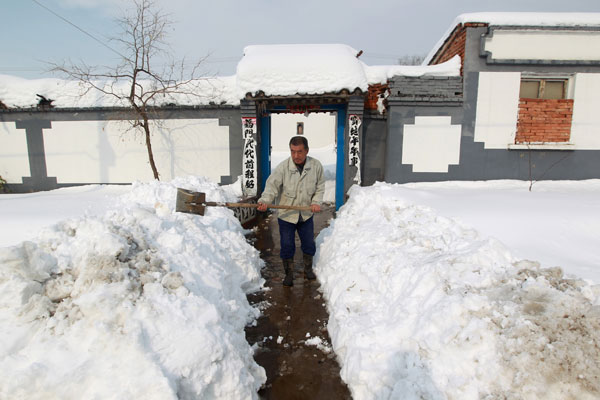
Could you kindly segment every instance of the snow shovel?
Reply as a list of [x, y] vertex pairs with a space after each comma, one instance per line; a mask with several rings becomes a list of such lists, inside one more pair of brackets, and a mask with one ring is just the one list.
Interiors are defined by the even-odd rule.
[[[176, 207], [176, 211], [180, 212], [204, 215], [206, 206], [212, 206], [234, 208], [258, 208], [258, 204], [254, 203], [215, 202], [206, 201], [205, 197], [205, 193], [199, 192], [194, 192], [186, 189], [178, 188], [177, 190]], [[309, 211], [312, 209], [308, 206], [291, 206], [267, 204], [268, 208], [299, 210]]]

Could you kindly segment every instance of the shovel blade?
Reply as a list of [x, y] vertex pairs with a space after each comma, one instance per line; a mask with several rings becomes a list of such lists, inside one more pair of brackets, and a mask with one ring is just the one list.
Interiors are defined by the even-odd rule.
[[176, 207], [176, 212], [192, 213], [190, 214], [204, 215], [205, 211], [205, 193], [199, 192], [195, 192], [187, 189], [177, 188]]

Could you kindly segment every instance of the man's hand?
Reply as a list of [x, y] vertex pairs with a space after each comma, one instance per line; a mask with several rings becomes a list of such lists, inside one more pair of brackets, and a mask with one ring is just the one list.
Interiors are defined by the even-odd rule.
[[258, 205], [257, 210], [263, 212], [267, 210], [267, 204], [263, 203], [258, 203]]
[[321, 209], [320, 205], [314, 204], [313, 203], [310, 207], [312, 212], [315, 213], [317, 213], [321, 211]]

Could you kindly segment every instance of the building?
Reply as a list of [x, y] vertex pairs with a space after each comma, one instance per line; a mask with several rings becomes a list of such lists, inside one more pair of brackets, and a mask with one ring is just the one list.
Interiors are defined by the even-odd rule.
[[460, 80], [452, 78], [454, 88], [444, 89], [444, 83], [435, 79], [395, 77], [390, 80], [391, 95], [389, 99], [387, 154], [384, 180], [391, 182], [509, 179], [583, 179], [599, 177], [600, 119], [596, 111], [600, 105], [600, 97], [597, 90], [600, 83], [600, 54], [597, 50], [600, 43], [599, 14], [484, 13], [460, 15], [426, 60], [430, 65], [443, 62], [457, 55], [461, 57]]
[[[222, 184], [232, 183], [241, 175], [244, 189], [249, 196], [259, 193], [270, 171], [269, 156], [273, 135], [270, 116], [276, 113], [332, 113], [336, 115], [335, 134], [337, 146], [336, 183], [336, 206], [343, 204], [348, 189], [354, 184], [369, 185], [377, 181], [400, 183], [422, 181], [512, 179], [528, 180], [600, 178], [600, 51], [600, 14], [484, 13], [460, 15], [429, 55], [424, 66], [368, 66], [360, 61], [359, 52], [346, 45], [305, 45], [247, 46], [238, 67], [237, 75], [199, 83], [195, 90], [204, 96], [163, 98], [156, 105], [157, 130], [153, 140], [158, 166], [164, 180], [187, 174], [207, 176]], [[122, 183], [152, 179], [143, 144], [122, 126], [131, 117], [127, 109], [92, 94], [76, 96], [74, 83], [55, 80], [27, 81], [3, 77], [0, 99], [8, 108], [0, 110], [0, 173], [12, 191], [46, 190], [64, 186], [95, 183]], [[54, 99], [53, 106], [31, 104], [34, 94]]]

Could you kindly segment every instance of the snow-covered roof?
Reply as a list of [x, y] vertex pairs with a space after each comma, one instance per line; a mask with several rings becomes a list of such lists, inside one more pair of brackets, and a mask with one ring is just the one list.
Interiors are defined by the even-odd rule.
[[[370, 84], [386, 83], [391, 77], [400, 75], [409, 76], [433, 75], [438, 76], [458, 76], [460, 72], [460, 58], [457, 57], [442, 64], [431, 66], [417, 66], [385, 65], [369, 66], [356, 57], [358, 51], [349, 46], [340, 44], [294, 44], [290, 45], [256, 45], [246, 47], [237, 68], [237, 74], [233, 76], [200, 79], [192, 82], [182, 88], [182, 92], [156, 98], [155, 105], [159, 106], [164, 104], [191, 105], [221, 104], [238, 105], [240, 100], [250, 93], [254, 95], [261, 91], [268, 96], [315, 95], [330, 93], [337, 93], [345, 89], [351, 92], [358, 88], [363, 91], [367, 91]], [[53, 104], [56, 108], [129, 106], [126, 100], [118, 101], [112, 96], [105, 95], [96, 90], [87, 90], [80, 82], [58, 79], [38, 79], [30, 80], [7, 75], [0, 75], [0, 100], [9, 107], [34, 107], [38, 101], [37, 94], [54, 100]], [[111, 87], [126, 96], [129, 90], [127, 82], [121, 82]], [[95, 82], [99, 86], [110, 84]]]
[[368, 83], [362, 63], [357, 57], [358, 51], [346, 45], [340, 44], [293, 44], [291, 45], [259, 45], [247, 46], [244, 50], [244, 55], [237, 67], [238, 89], [244, 94], [249, 93], [254, 94], [261, 91], [268, 95], [319, 94], [337, 92], [343, 89], [353, 90], [357, 88], [366, 91], [368, 87]]
[[528, 12], [483, 12], [481, 13], [467, 13], [457, 16], [448, 29], [426, 57], [423, 64], [428, 64], [452, 33], [457, 25], [468, 23], [485, 23], [491, 25], [524, 26], [534, 26], [573, 27], [600, 27], [600, 13], [550, 13]]

